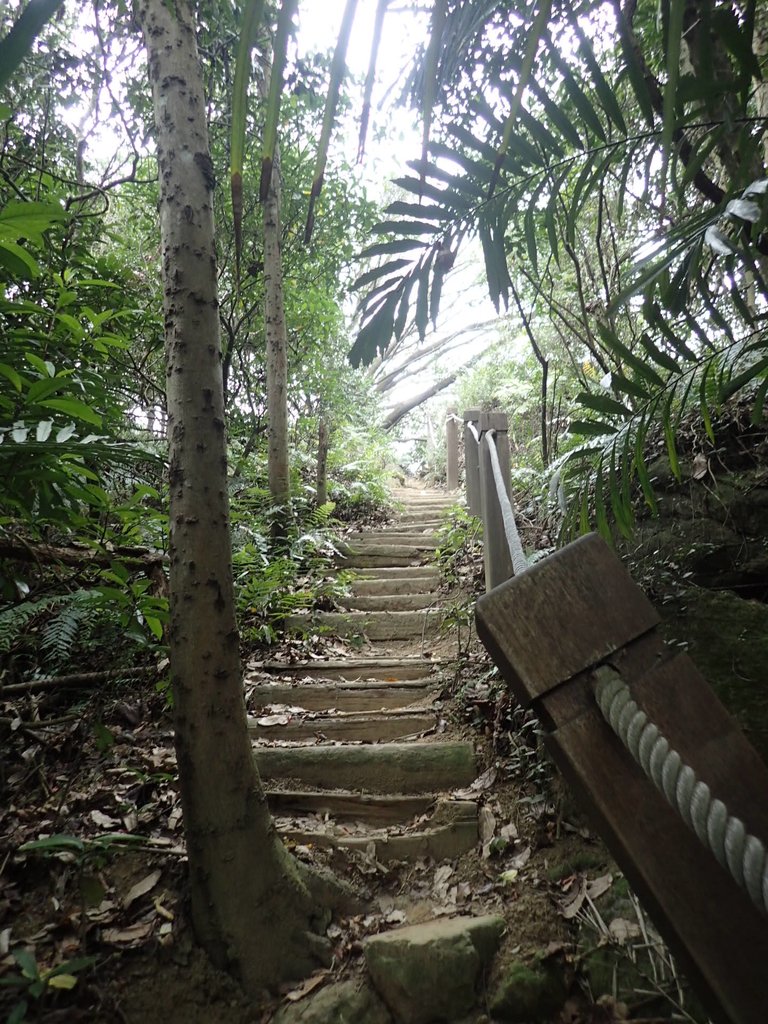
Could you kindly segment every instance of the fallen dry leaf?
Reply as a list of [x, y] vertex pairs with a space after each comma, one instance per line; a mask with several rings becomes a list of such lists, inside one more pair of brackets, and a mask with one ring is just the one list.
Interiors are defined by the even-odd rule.
[[119, 826], [119, 820], [103, 813], [97, 809], [90, 812], [89, 818], [97, 825], [102, 828], [111, 829]]
[[127, 909], [135, 900], [149, 892], [157, 883], [161, 876], [161, 872], [159, 869], [152, 872], [136, 884], [130, 889], [123, 902], [124, 909]]
[[437, 890], [438, 889], [445, 888], [446, 883], [453, 873], [455, 869], [450, 864], [442, 865], [436, 869], [432, 887]]
[[262, 716], [256, 719], [258, 725], [263, 727], [282, 726], [289, 724], [290, 720], [290, 715], [286, 714], [272, 714], [270, 715]]
[[161, 903], [162, 896], [153, 899], [153, 905], [158, 915], [166, 919], [166, 921], [173, 922], [175, 919], [175, 914]]
[[560, 911], [563, 917], [569, 920], [575, 917], [582, 906], [586, 898], [586, 882], [584, 878], [580, 877], [576, 881], [571, 890], [567, 895], [565, 900], [560, 903]]
[[458, 799], [471, 799], [479, 793], [491, 788], [495, 781], [497, 776], [497, 769], [492, 766], [475, 779], [469, 787], [454, 792], [452, 795]]
[[613, 880], [613, 876], [609, 873], [588, 882], [586, 890], [588, 896], [593, 900], [597, 899], [607, 891], [611, 887]]
[[521, 870], [530, 859], [532, 851], [530, 846], [529, 845], [509, 859], [510, 868]]
[[102, 933], [102, 940], [107, 943], [119, 945], [138, 945], [151, 934], [154, 924], [153, 920], [146, 922], [139, 922], [126, 928], [115, 928], [105, 929]]
[[621, 918], [616, 918], [609, 923], [608, 929], [611, 936], [618, 944], [625, 945], [628, 941], [636, 939], [640, 937], [642, 933], [638, 923]]
[[692, 474], [692, 479], [699, 480], [706, 476], [708, 469], [708, 460], [703, 454], [699, 453], [695, 457], [693, 461]]
[[138, 815], [136, 811], [132, 810], [127, 813], [122, 819], [124, 827], [127, 832], [134, 832], [138, 826]]
[[478, 821], [478, 830], [481, 842], [484, 846], [494, 837], [496, 826], [496, 819], [492, 811], [488, 807], [484, 806], [479, 810]]
[[512, 821], [502, 827], [500, 830], [500, 837], [508, 840], [511, 842], [518, 838], [518, 828]]

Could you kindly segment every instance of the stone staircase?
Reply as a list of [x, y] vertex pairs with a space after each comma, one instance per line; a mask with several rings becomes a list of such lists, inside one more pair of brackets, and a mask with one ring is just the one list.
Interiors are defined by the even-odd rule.
[[[422, 652], [439, 627], [438, 575], [428, 561], [436, 546], [435, 529], [453, 499], [437, 492], [407, 488], [395, 493], [403, 508], [394, 525], [358, 534], [344, 548], [341, 566], [357, 573], [344, 611], [314, 614], [311, 623], [341, 636], [358, 636], [365, 645], [365, 655], [337, 661], [319, 660], [288, 664], [266, 662], [256, 666], [248, 681], [252, 736], [257, 762], [280, 833], [290, 841], [358, 850], [380, 862], [431, 857], [439, 860], [455, 857], [476, 845], [478, 808], [475, 801], [451, 797], [451, 792], [467, 788], [477, 775], [473, 745], [445, 737], [433, 703], [440, 665]], [[307, 625], [307, 618], [294, 615], [289, 625]]]

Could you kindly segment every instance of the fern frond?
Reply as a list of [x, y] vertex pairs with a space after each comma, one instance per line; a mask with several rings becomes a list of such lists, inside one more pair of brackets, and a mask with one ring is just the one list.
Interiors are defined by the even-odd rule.
[[73, 601], [58, 609], [56, 614], [45, 623], [40, 638], [40, 652], [42, 660], [47, 669], [54, 670], [61, 668], [69, 659], [79, 635], [83, 622], [88, 619], [90, 612], [89, 605], [93, 604], [93, 595], [85, 596], [87, 592], [79, 592], [72, 595]]
[[[100, 599], [100, 595], [93, 591], [78, 591], [70, 594], [48, 595], [40, 599], [27, 601], [0, 610], [0, 655], [7, 654], [25, 630], [37, 617], [54, 610], [60, 610], [56, 617], [46, 624], [41, 641], [41, 649], [45, 648], [47, 631], [52, 630], [47, 646], [51, 653], [65, 650], [65, 633], [74, 627], [67, 625], [67, 617], [80, 621], [85, 617], [86, 607]], [[57, 638], [53, 626], [62, 616], [61, 636]]]
[[[676, 437], [683, 418], [695, 407], [700, 413], [708, 436], [714, 440], [712, 419], [726, 401], [749, 387], [754, 389], [754, 407], [761, 415], [768, 386], [768, 359], [765, 331], [735, 339], [720, 351], [704, 350], [673, 372], [669, 370], [655, 388], [650, 387], [650, 374], [645, 373], [646, 397], [630, 411], [606, 396], [579, 395], [586, 412], [599, 412], [601, 420], [573, 421], [570, 432], [585, 437], [585, 442], [567, 452], [549, 467], [552, 475], [571, 485], [568, 506], [563, 525], [564, 536], [571, 537], [595, 527], [605, 536], [611, 535], [608, 510], [621, 534], [631, 536], [634, 519], [633, 503], [638, 487], [653, 514], [657, 513], [657, 503], [645, 458], [646, 444], [653, 430], [658, 430], [664, 441], [672, 473], [680, 480], [681, 472]], [[666, 363], [656, 358], [660, 370]]]

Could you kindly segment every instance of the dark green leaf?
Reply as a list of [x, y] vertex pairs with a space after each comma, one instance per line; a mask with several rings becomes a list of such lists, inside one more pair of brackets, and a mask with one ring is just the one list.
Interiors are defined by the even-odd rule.
[[405, 235], [434, 234], [443, 230], [442, 225], [421, 221], [412, 221], [400, 220], [398, 221], [384, 221], [377, 224], [372, 228], [372, 233], [377, 234], [394, 234]]
[[766, 395], [768, 392], [768, 376], [760, 384], [755, 395], [755, 399], [750, 418], [753, 425], [758, 426], [762, 425], [764, 417], [764, 410]]
[[53, 398], [40, 401], [38, 404], [43, 407], [53, 409], [57, 411], [62, 412], [75, 418], [93, 424], [100, 428], [102, 424], [102, 417], [89, 406], [85, 403], [77, 399], [71, 398]]
[[420, 219], [451, 220], [453, 215], [451, 211], [442, 206], [432, 205], [424, 205], [409, 203], [401, 201], [396, 201], [388, 206], [385, 211], [388, 215], [394, 216], [396, 215]]
[[0, 42], [0, 89], [4, 88], [31, 48], [36, 37], [61, 6], [63, 0], [30, 0], [8, 33]]
[[627, 127], [616, 95], [604, 76], [596, 58], [590, 41], [584, 32], [577, 18], [572, 16], [570, 23], [579, 41], [579, 54], [584, 61], [590, 73], [597, 95], [604, 110], [614, 123], [622, 135], [627, 136]]
[[653, 128], [655, 124], [653, 103], [647, 82], [636, 51], [632, 32], [623, 9], [614, 8], [624, 60], [624, 66], [642, 113], [649, 126]]
[[611, 385], [617, 390], [634, 398], [644, 401], [648, 399], [649, 395], [647, 389], [642, 386], [635, 381], [616, 372], [611, 374]]
[[384, 264], [368, 271], [358, 277], [352, 286], [353, 290], [358, 290], [378, 280], [383, 277], [393, 274], [406, 267], [411, 266], [412, 261], [405, 259], [398, 259]]
[[417, 239], [398, 239], [390, 241], [381, 242], [367, 248], [360, 253], [360, 259], [368, 259], [386, 255], [394, 255], [419, 249], [425, 248], [428, 243]]
[[379, 350], [384, 348], [389, 342], [392, 336], [394, 325], [394, 319], [397, 307], [398, 294], [389, 297], [375, 316], [371, 317], [362, 328], [350, 352], [349, 359], [353, 366], [366, 365], [373, 361]]
[[640, 337], [641, 344], [648, 354], [654, 361], [658, 365], [671, 372], [680, 373], [681, 369], [678, 362], [658, 347], [655, 344], [647, 332], [643, 332]]
[[631, 411], [621, 403], [606, 395], [592, 394], [588, 392], [581, 392], [576, 398], [577, 402], [587, 408], [609, 416], [618, 416], [624, 418], [631, 415]]
[[722, 401], [725, 401], [768, 368], [768, 355], [754, 362], [750, 367], [731, 377], [729, 381], [722, 387], [720, 397]]
[[573, 420], [569, 425], [568, 431], [572, 434], [584, 436], [590, 436], [597, 437], [616, 433], [617, 428], [609, 423], [594, 421], [583, 421]]

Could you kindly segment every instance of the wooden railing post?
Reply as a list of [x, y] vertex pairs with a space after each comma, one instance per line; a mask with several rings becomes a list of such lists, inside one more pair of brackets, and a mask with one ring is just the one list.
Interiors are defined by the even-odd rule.
[[[618, 666], [637, 704], [697, 782], [724, 803], [723, 812], [739, 817], [762, 844], [768, 846], [768, 769], [688, 657], [664, 643], [659, 615], [605, 542], [595, 534], [583, 537], [537, 563], [477, 602], [477, 631], [517, 701], [540, 717], [545, 747], [588, 812], [619, 865], [692, 982], [712, 1019], [723, 1024], [762, 1024], [766, 1019], [765, 966], [768, 961], [768, 928], [765, 917], [704, 842], [641, 767], [605, 719], [594, 696], [595, 666]], [[742, 853], [727, 863], [745, 866]]]
[[480, 409], [471, 409], [464, 412], [463, 417], [465, 424], [464, 433], [465, 483], [468, 509], [471, 515], [478, 517], [482, 516], [480, 486], [480, 463], [478, 446], [474, 436], [469, 426], [470, 422], [477, 431], [480, 414]]
[[[496, 489], [488, 443], [495, 443], [507, 495], [511, 495], [510, 470], [510, 454], [507, 430], [508, 421], [505, 413], [480, 413], [479, 425], [481, 439], [480, 450], [480, 486], [484, 531], [484, 554], [486, 593], [490, 591], [513, 576], [514, 570], [505, 533], [501, 509]], [[495, 431], [495, 439], [485, 438], [488, 430]]]
[[447, 413], [446, 432], [447, 454], [447, 491], [456, 491], [459, 486], [459, 460], [458, 437], [458, 424], [456, 419], [457, 411], [456, 407], [449, 407]]

